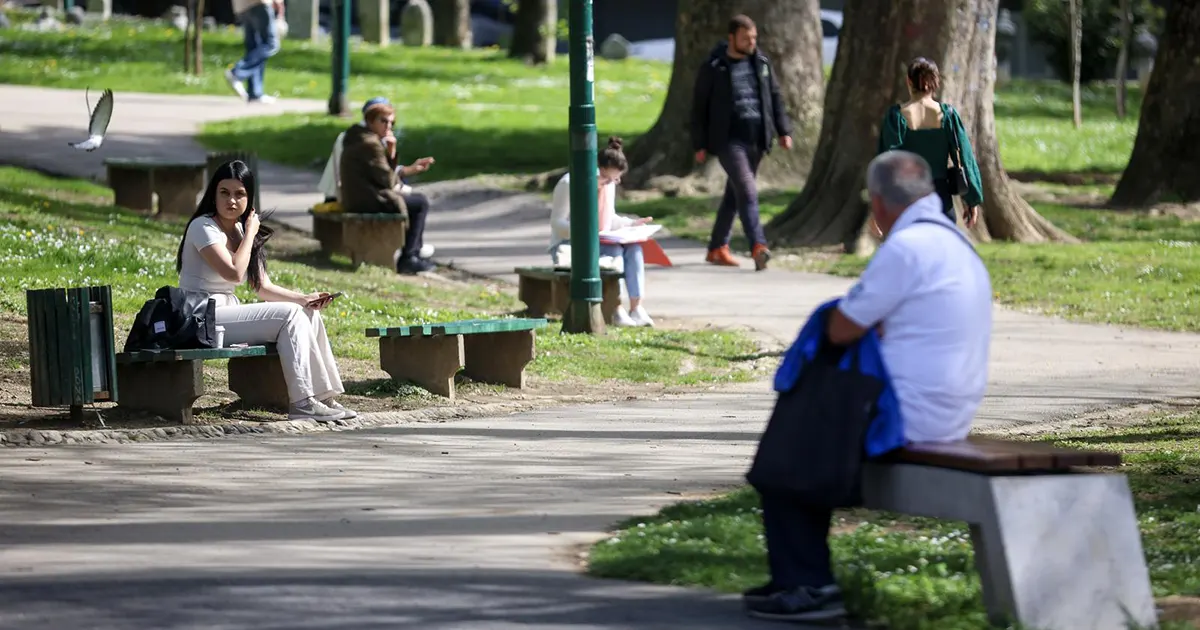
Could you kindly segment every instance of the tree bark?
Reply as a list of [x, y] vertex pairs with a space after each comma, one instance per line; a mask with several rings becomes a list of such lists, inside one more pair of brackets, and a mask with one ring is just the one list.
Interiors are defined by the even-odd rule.
[[1132, 35], [1132, 24], [1133, 18], [1129, 0], [1120, 0], [1119, 6], [1120, 18], [1120, 37], [1121, 41], [1116, 64], [1116, 77], [1117, 81], [1116, 100], [1116, 112], [1119, 119], [1124, 120], [1127, 114], [1126, 102], [1127, 98], [1127, 78]]
[[198, 77], [203, 75], [203, 51], [202, 42], [203, 26], [205, 10], [205, 0], [195, 0], [196, 10], [192, 27], [192, 32], [193, 42], [192, 46], [193, 64], [193, 74]]
[[432, 5], [434, 36], [434, 45], [438, 46], [463, 49], [471, 49], [473, 38], [470, 17], [470, 0], [433, 0]]
[[907, 99], [903, 70], [909, 60], [919, 55], [936, 60], [941, 71], [942, 87], [939, 99], [954, 105], [964, 119], [982, 175], [985, 201], [981, 219], [972, 232], [978, 240], [1000, 239], [1021, 241], [1074, 240], [1036, 213], [1012, 188], [999, 159], [994, 120], [993, 97], [996, 70], [994, 49], [999, 0], [895, 0], [884, 7], [875, 0], [846, 0], [844, 7], [844, 23], [839, 39], [839, 50], [825, 99], [823, 124], [812, 171], [800, 195], [767, 225], [768, 237], [775, 244], [810, 246], [842, 245], [847, 252], [861, 251], [866, 243], [863, 237], [867, 208], [864, 197], [866, 165], [876, 154], [880, 123], [888, 106]]
[[818, 0], [812, 0], [680, 0], [676, 21], [675, 48], [671, 81], [659, 119], [651, 129], [632, 144], [628, 152], [632, 169], [623, 179], [623, 185], [631, 188], [654, 187], [674, 178], [692, 177], [702, 190], [712, 190], [724, 185], [724, 175], [714, 157], [701, 166], [695, 163], [690, 131], [694, 81], [699, 68], [709, 57], [715, 45], [727, 39], [729, 18], [743, 12], [756, 21], [759, 37], [758, 44], [771, 61], [794, 129], [793, 138], [796, 147], [789, 153], [776, 146], [760, 167], [760, 184], [799, 186], [810, 167], [819, 131], [824, 87], [821, 53], [821, 33]]
[[520, 0], [516, 14], [509, 56], [522, 59], [534, 64], [544, 64], [554, 60], [557, 41], [557, 0]]
[[1081, 79], [1082, 18], [1078, 0], [1068, 0], [1068, 14], [1071, 44], [1072, 102], [1073, 124], [1076, 130], [1081, 128], [1082, 124], [1080, 79]]
[[1200, 38], [1200, 0], [1172, 0], [1165, 22], [1154, 65], [1142, 104], [1137, 135], [1130, 160], [1114, 192], [1111, 204], [1125, 207], [1151, 205], [1166, 198], [1187, 203], [1200, 201], [1200, 126]]

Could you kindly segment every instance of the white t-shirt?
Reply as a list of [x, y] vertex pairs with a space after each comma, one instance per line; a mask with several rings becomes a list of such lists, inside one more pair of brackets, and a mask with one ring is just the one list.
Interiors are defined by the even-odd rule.
[[[570, 173], [562, 175], [554, 188], [551, 205], [551, 248], [570, 240]], [[613, 181], [605, 185], [605, 204], [607, 208], [608, 215], [612, 217], [611, 224], [607, 226], [599, 226], [599, 231], [605, 231], [630, 226], [634, 220], [615, 214], [616, 185]]]
[[[882, 356], [896, 392], [905, 424], [905, 438], [913, 442], [952, 441], [965, 438], [986, 389], [992, 320], [992, 292], [988, 270], [963, 237], [949, 231], [958, 229], [942, 214], [938, 195], [928, 195], [904, 211], [862, 275], [838, 307], [847, 318], [865, 328], [883, 322]], [[914, 223], [917, 219], [938, 221], [941, 225]]]
[[[211, 215], [194, 219], [188, 227], [185, 237], [182, 255], [182, 265], [179, 276], [179, 288], [185, 291], [211, 294], [224, 293], [230, 294], [242, 283], [228, 281], [220, 276], [201, 256], [200, 250], [213, 245], [227, 247], [228, 237]], [[240, 223], [236, 226], [239, 234], [245, 234]]]

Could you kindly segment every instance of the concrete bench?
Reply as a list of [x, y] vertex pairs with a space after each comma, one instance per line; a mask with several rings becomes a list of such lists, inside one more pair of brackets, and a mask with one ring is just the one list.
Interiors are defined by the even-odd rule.
[[912, 445], [865, 466], [863, 484], [865, 507], [896, 513], [968, 522], [989, 621], [1000, 626], [1018, 621], [1024, 627], [1052, 630], [1126, 630], [1126, 613], [1142, 627], [1154, 627], [1156, 612], [1131, 493], [1125, 475], [1078, 471], [1076, 467], [1120, 466], [1120, 454], [1059, 448], [1046, 444], [972, 437], [962, 442]]
[[379, 338], [381, 368], [398, 382], [411, 381], [432, 392], [453, 400], [455, 396], [454, 377], [461, 368], [468, 377], [481, 382], [499, 384], [515, 388], [525, 388], [525, 366], [535, 357], [535, 332], [547, 325], [546, 319], [502, 319], [498, 320], [469, 320], [435, 324], [366, 329], [366, 336]]
[[197, 209], [198, 197], [205, 188], [206, 161], [171, 160], [152, 158], [108, 158], [103, 161], [107, 170], [108, 185], [114, 192], [114, 205], [139, 211], [149, 212], [153, 210], [154, 194], [158, 195], [158, 213], [163, 215], [188, 217]]
[[313, 235], [319, 242], [323, 255], [344, 254], [351, 258], [355, 268], [365, 263], [394, 269], [394, 252], [403, 246], [407, 227], [407, 216], [395, 213], [379, 213], [373, 214], [338, 212], [316, 212], [309, 210], [313, 223]]
[[[571, 270], [548, 267], [519, 267], [514, 270], [518, 277], [518, 285], [519, 297], [526, 306], [526, 312], [530, 317], [563, 316], [570, 301], [570, 284]], [[622, 274], [611, 270], [601, 269], [602, 297], [601, 309], [604, 320], [609, 325], [613, 324], [616, 311], [620, 305], [620, 281]]]
[[206, 393], [202, 365], [205, 360], [228, 359], [228, 385], [247, 405], [285, 411], [290, 401], [279, 358], [274, 345], [234, 348], [146, 351], [116, 354], [117, 380], [121, 388], [119, 407], [147, 411], [184, 424], [194, 423], [192, 406], [197, 399]]

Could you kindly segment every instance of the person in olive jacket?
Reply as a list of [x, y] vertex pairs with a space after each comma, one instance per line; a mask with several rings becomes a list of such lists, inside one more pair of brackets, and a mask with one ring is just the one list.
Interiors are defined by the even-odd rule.
[[426, 218], [430, 205], [428, 198], [419, 193], [404, 192], [403, 178], [426, 171], [435, 161], [430, 157], [421, 158], [406, 167], [397, 162], [396, 150], [397, 141], [392, 131], [395, 123], [395, 111], [391, 104], [380, 98], [364, 107], [364, 122], [350, 127], [344, 134], [342, 152], [340, 158], [340, 201], [345, 213], [397, 213], [406, 215], [408, 221], [405, 242], [396, 254], [396, 269], [401, 274], [414, 274], [432, 270], [437, 265], [418, 256], [422, 246]]
[[726, 266], [739, 266], [728, 248], [735, 214], [740, 218], [757, 270], [765, 269], [770, 258], [759, 216], [756, 176], [760, 160], [770, 149], [777, 136], [783, 149], [792, 149], [792, 127], [770, 61], [757, 47], [757, 31], [755, 23], [746, 15], [736, 15], [729, 21], [728, 40], [716, 46], [708, 59], [700, 68], [696, 79], [691, 125], [692, 142], [697, 162], [703, 163], [710, 154], [717, 157], [729, 179], [713, 227], [706, 259], [709, 263]]

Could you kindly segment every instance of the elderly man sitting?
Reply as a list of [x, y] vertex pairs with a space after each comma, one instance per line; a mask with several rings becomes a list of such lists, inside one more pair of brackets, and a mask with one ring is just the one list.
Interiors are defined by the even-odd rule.
[[[405, 176], [426, 170], [433, 162], [433, 158], [424, 158], [407, 167], [395, 163], [396, 139], [392, 131], [394, 127], [394, 110], [389, 114], [383, 113], [384, 107], [391, 108], [389, 101], [382, 97], [376, 97], [367, 101], [362, 108], [364, 120], [337, 136], [330, 158], [327, 162], [319, 187], [325, 198], [326, 203], [336, 202], [341, 208], [351, 212], [371, 212], [363, 207], [348, 208], [344, 198], [342, 168], [347, 132], [357, 140], [364, 136], [365, 131], [372, 131], [367, 112], [379, 113], [381, 121], [390, 121], [386, 129], [377, 119], [372, 135], [378, 137], [384, 153], [383, 161], [395, 177], [395, 182], [391, 186], [403, 204], [403, 211], [410, 216], [408, 234], [419, 243], [416, 254], [417, 262], [413, 263], [408, 252], [398, 248], [396, 255], [397, 270], [403, 273], [423, 271], [432, 268], [432, 264], [419, 259], [429, 259], [434, 254], [434, 246], [423, 243], [424, 214], [429, 206], [426, 196], [415, 193], [404, 180]], [[356, 187], [351, 196], [363, 192], [363, 178], [359, 176], [367, 165], [378, 159], [372, 149], [351, 159], [356, 163], [356, 174], [351, 176], [352, 186]], [[413, 219], [416, 214], [420, 214], [420, 225]], [[393, 208], [398, 204], [389, 203]]]
[[[992, 317], [992, 293], [988, 271], [964, 235], [944, 214], [927, 164], [919, 155], [891, 150], [873, 159], [867, 173], [871, 217], [885, 239], [859, 280], [827, 315], [825, 333], [830, 343], [845, 347], [857, 343], [873, 327], [881, 335], [880, 352], [899, 406], [904, 442], [955, 441], [966, 437], [986, 389]], [[760, 490], [763, 520], [771, 573], [771, 582], [743, 594], [748, 614], [765, 619], [800, 621], [831, 619], [845, 614], [841, 592], [833, 576], [828, 539], [832, 512], [829, 508], [803, 504], [789, 495]]]

